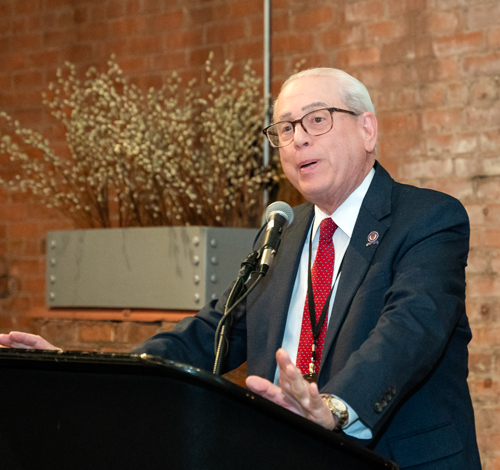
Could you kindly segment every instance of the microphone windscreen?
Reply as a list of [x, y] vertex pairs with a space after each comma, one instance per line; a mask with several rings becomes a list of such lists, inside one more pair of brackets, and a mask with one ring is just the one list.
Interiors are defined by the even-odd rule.
[[269, 221], [272, 216], [278, 214], [285, 218], [287, 222], [287, 227], [291, 224], [294, 218], [294, 214], [293, 210], [290, 205], [285, 202], [281, 201], [276, 201], [268, 206], [266, 210], [266, 221]]

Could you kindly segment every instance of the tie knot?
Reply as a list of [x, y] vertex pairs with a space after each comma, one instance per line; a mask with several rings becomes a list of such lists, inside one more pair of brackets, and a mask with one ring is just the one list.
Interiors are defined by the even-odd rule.
[[333, 241], [332, 240], [333, 235], [338, 226], [335, 223], [331, 218], [326, 218], [321, 222], [320, 227], [320, 237], [319, 241], [321, 245], [325, 243]]

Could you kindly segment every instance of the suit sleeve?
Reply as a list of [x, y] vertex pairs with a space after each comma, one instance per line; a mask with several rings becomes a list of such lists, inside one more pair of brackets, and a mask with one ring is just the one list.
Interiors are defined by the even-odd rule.
[[[208, 304], [193, 317], [186, 318], [179, 322], [172, 331], [162, 332], [146, 340], [132, 352], [140, 354], [145, 353], [197, 367], [212, 372], [215, 358], [214, 349], [215, 332], [220, 321], [226, 300], [230, 290], [229, 288], [218, 301], [213, 301]], [[234, 369], [241, 365], [246, 359], [246, 335], [245, 302], [243, 301], [236, 309], [232, 320], [229, 350], [229, 354], [224, 363], [223, 373]]]
[[[343, 365], [322, 389], [345, 399], [355, 409], [363, 423], [376, 433], [398, 408], [429, 376], [438, 365], [452, 336], [462, 335], [465, 345], [470, 338], [465, 315], [465, 270], [469, 245], [469, 225], [466, 212], [457, 200], [440, 195], [420, 208], [418, 199], [406, 207], [410, 214], [403, 214], [404, 207], [399, 207], [379, 248], [372, 266], [352, 302], [348, 316], [337, 340], [338, 345], [344, 345], [354, 337], [348, 332], [356, 330], [358, 344], [354, 347]], [[365, 321], [368, 315], [376, 320]]]

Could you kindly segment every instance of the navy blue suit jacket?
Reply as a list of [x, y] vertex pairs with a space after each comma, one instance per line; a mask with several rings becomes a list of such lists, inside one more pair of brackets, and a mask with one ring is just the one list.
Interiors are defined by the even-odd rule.
[[[480, 466], [475, 434], [473, 411], [467, 383], [468, 365], [467, 345], [472, 337], [465, 311], [465, 273], [469, 244], [469, 222], [463, 206], [453, 198], [438, 192], [395, 183], [378, 162], [375, 175], [363, 202], [344, 261], [326, 338], [319, 378], [320, 391], [337, 395], [347, 401], [374, 435], [372, 441], [357, 442], [396, 462], [402, 468], [425, 470], [478, 470]], [[267, 274], [236, 313], [233, 324], [230, 353], [226, 363], [229, 371], [247, 360], [248, 373], [273, 380], [276, 368], [275, 352], [281, 346], [289, 304], [304, 242], [314, 214], [312, 203], [306, 203], [294, 209], [294, 221], [284, 232], [279, 250]], [[173, 332], [162, 333], [146, 341], [138, 350], [165, 357], [209, 370], [214, 366], [213, 337], [227, 294], [218, 301], [211, 302], [194, 317], [181, 321]], [[368, 235], [373, 231], [379, 232], [378, 244], [368, 244]]]

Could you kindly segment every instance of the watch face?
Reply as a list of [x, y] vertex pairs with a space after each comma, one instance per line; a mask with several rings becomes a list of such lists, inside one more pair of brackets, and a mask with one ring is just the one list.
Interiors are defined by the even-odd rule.
[[321, 394], [321, 398], [323, 399], [325, 403], [331, 411], [337, 421], [336, 430], [340, 429], [348, 422], [349, 418], [348, 408], [344, 402], [337, 398], [327, 394]]
[[334, 397], [332, 397], [330, 402], [335, 408], [337, 410], [342, 413], [347, 412], [347, 407], [344, 402]]

